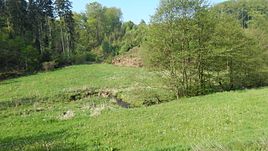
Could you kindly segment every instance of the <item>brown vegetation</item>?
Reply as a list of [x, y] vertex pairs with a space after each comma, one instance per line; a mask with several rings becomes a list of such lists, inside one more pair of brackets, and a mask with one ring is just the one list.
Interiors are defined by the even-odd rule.
[[143, 67], [144, 64], [139, 54], [140, 48], [136, 47], [132, 49], [128, 52], [115, 58], [114, 60], [113, 58], [112, 64], [120, 66], [133, 67]]

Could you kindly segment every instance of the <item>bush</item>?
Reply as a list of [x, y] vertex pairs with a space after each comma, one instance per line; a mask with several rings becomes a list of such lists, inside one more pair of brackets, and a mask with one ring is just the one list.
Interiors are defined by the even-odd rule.
[[55, 58], [55, 63], [56, 61], [57, 65], [56, 67], [61, 67], [65, 66], [72, 65], [72, 62], [71, 57], [64, 55], [60, 55]]
[[82, 64], [94, 62], [96, 61], [96, 55], [93, 54], [89, 52], [84, 52], [86, 53], [77, 54], [72, 57], [72, 62], [75, 64]]
[[111, 64], [112, 64], [113, 58], [115, 58], [111, 55], [110, 55], [106, 57], [104, 61], [104, 63]]
[[6, 80], [6, 79], [18, 77], [23, 75], [23, 72], [17, 71], [10, 71], [8, 72], [0, 72], [0, 80]]
[[268, 72], [262, 71], [264, 72], [260, 72], [252, 73], [249, 75], [247, 75], [247, 76], [243, 82], [244, 87], [249, 88], [261, 87], [266, 86], [268, 85]]

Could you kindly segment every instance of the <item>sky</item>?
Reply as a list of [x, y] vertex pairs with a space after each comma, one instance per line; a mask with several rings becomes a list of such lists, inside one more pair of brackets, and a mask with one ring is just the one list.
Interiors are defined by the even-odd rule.
[[[130, 20], [137, 24], [143, 19], [144, 20], [148, 23], [150, 20], [150, 16], [152, 16], [155, 12], [155, 11], [159, 4], [159, 0], [71, 0], [73, 4], [73, 11], [78, 12], [84, 12], [85, 10], [86, 4], [97, 1], [98, 2], [104, 6], [111, 7], [115, 7], [120, 8], [123, 14], [123, 21], [128, 21]], [[210, 0], [210, 3], [213, 4], [225, 1], [226, 0]]]

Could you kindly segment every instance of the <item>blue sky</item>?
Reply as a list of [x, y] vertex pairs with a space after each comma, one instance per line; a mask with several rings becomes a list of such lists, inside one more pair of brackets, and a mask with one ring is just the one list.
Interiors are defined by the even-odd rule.
[[[123, 19], [124, 21], [128, 21], [130, 20], [136, 23], [138, 23], [143, 19], [147, 22], [151, 21], [150, 20], [150, 16], [154, 14], [155, 10], [158, 6], [159, 4], [159, 0], [71, 0], [73, 4], [73, 10], [77, 12], [81, 12], [85, 11], [85, 7], [87, 3], [93, 2], [96, 1], [100, 3], [105, 6], [110, 7], [115, 7], [120, 8], [123, 13]], [[226, 0], [224, 0], [209, 0], [211, 4], [222, 2]]]

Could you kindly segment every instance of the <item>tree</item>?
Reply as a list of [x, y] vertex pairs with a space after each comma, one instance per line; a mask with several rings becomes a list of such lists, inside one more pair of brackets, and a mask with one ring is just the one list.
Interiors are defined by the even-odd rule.
[[[3, 63], [5, 66], [5, 71], [13, 70], [30, 71], [36, 70], [41, 67], [40, 63], [55, 59], [58, 54], [56, 53], [55, 48], [57, 48], [58, 39], [57, 20], [54, 11], [56, 7], [52, 0], [10, 0], [6, 1], [2, 0], [0, 2], [0, 17], [1, 23], [0, 27], [1, 31], [0, 31], [2, 42], [0, 48]], [[65, 36], [67, 40], [63, 41], [67, 44], [63, 46], [72, 49], [74, 46], [74, 38], [72, 32], [74, 31], [72, 23], [72, 12], [70, 11], [71, 3], [67, 1], [64, 1], [60, 4], [65, 5], [60, 9], [64, 9], [63, 13], [61, 17], [64, 17], [65, 24], [64, 29]]]
[[160, 6], [157, 10], [156, 14], [153, 16], [150, 29], [149, 30], [149, 35], [147, 39], [148, 40], [146, 44], [148, 49], [152, 51], [149, 52], [151, 54], [150, 59], [151, 65], [155, 68], [159, 69], [164, 72], [167, 79], [168, 85], [173, 89], [178, 99], [181, 96], [187, 96], [192, 95], [192, 89], [196, 87], [196, 83], [193, 81], [196, 81], [197, 55], [193, 52], [197, 51], [197, 49], [200, 44], [196, 36], [198, 28], [197, 27], [199, 22], [195, 21], [196, 16], [201, 12], [207, 8], [202, 1], [198, 0], [163, 0], [160, 2]]
[[93, 48], [101, 45], [102, 41], [103, 38], [104, 40], [104, 24], [105, 22], [104, 9], [102, 5], [96, 2], [94, 2], [87, 5], [86, 15], [87, 19], [87, 23], [86, 25], [89, 36], [89, 41], [92, 46], [91, 47]]
[[267, 73], [266, 69], [267, 65], [268, 49], [267, 45], [268, 35], [267, 29], [268, 21], [268, 5], [267, 0], [245, 1], [247, 0], [238, 0], [236, 1], [230, 1], [226, 2], [216, 5], [213, 9], [219, 12], [228, 14], [235, 17], [239, 21], [242, 28], [244, 32], [252, 40], [247, 40], [247, 46], [251, 45], [256, 48], [247, 49], [251, 51], [251, 55], [250, 60], [253, 62], [246, 65], [252, 69], [258, 69], [258, 71], [251, 70], [251, 74], [246, 77], [252, 77], [247, 79], [247, 81], [252, 81], [245, 85], [254, 85], [256, 86], [261, 85], [265, 85], [265, 81]]
[[27, 15], [27, 10], [26, 12], [27, 6], [27, 2], [24, 0], [9, 0], [7, 1], [6, 2], [7, 12], [9, 17], [9, 21], [11, 25], [13, 36], [17, 34], [17, 35], [24, 36], [26, 31], [26, 21], [25, 19]]
[[149, 56], [149, 66], [162, 72], [161, 76], [166, 79], [166, 83], [175, 93], [177, 97], [186, 96], [201, 95], [216, 91], [229, 90], [258, 86], [258, 83], [262, 83], [258, 77], [262, 62], [260, 58], [261, 53], [255, 37], [247, 34], [239, 24], [235, 17], [230, 17], [223, 12], [216, 12], [210, 8], [201, 0], [162, 0], [156, 14], [153, 16], [146, 41], [147, 53]]
[[52, 34], [52, 29], [53, 23], [55, 18], [53, 13], [54, 9], [53, 6], [53, 2], [50, 0], [29, 0], [28, 8], [28, 12], [27, 23], [28, 30], [31, 34], [31, 36], [29, 36], [29, 39], [34, 39], [35, 47], [39, 50], [42, 57], [41, 62], [46, 61], [50, 59], [47, 55], [47, 51], [52, 51], [53, 47], [52, 45], [53, 43], [54, 38]]
[[60, 17], [60, 25], [61, 41], [62, 51], [68, 56], [70, 56], [71, 52], [72, 49], [73, 51], [74, 45], [74, 21], [72, 12], [71, 7], [72, 9], [71, 2], [68, 0], [56, 0], [55, 2], [57, 15]]
[[135, 47], [140, 47], [145, 40], [145, 36], [147, 32], [148, 27], [144, 21], [142, 20], [139, 25], [135, 25], [134, 23], [130, 22], [128, 22], [125, 24], [123, 26], [125, 32], [120, 44], [121, 46], [120, 53], [122, 53], [126, 52]]
[[213, 46], [214, 52], [212, 57], [210, 61], [210, 71], [214, 72], [214, 76], [217, 80], [217, 81], [224, 90], [229, 90], [240, 89], [244, 87], [250, 87], [255, 84], [250, 79], [253, 73], [256, 74], [260, 73], [261, 63], [259, 59], [260, 54], [260, 50], [257, 44], [257, 40], [253, 37], [246, 34], [240, 26], [238, 21], [234, 18], [229, 16], [225, 14], [221, 14], [217, 17], [222, 20], [216, 26], [213, 38], [211, 42]]
[[0, 0], [0, 30], [3, 30], [1, 29], [5, 26], [6, 20], [6, 12], [5, 1], [4, 0]]
[[100, 3], [95, 2], [89, 3], [86, 7], [86, 13], [78, 15], [76, 15], [75, 20], [77, 27], [80, 31], [77, 33], [79, 38], [77, 45], [81, 49], [85, 51], [97, 51], [100, 57], [107, 57], [110, 55], [115, 55], [119, 49], [119, 42], [123, 35], [122, 32], [122, 19], [121, 21], [122, 14], [121, 10], [113, 7], [109, 8], [102, 6]]

